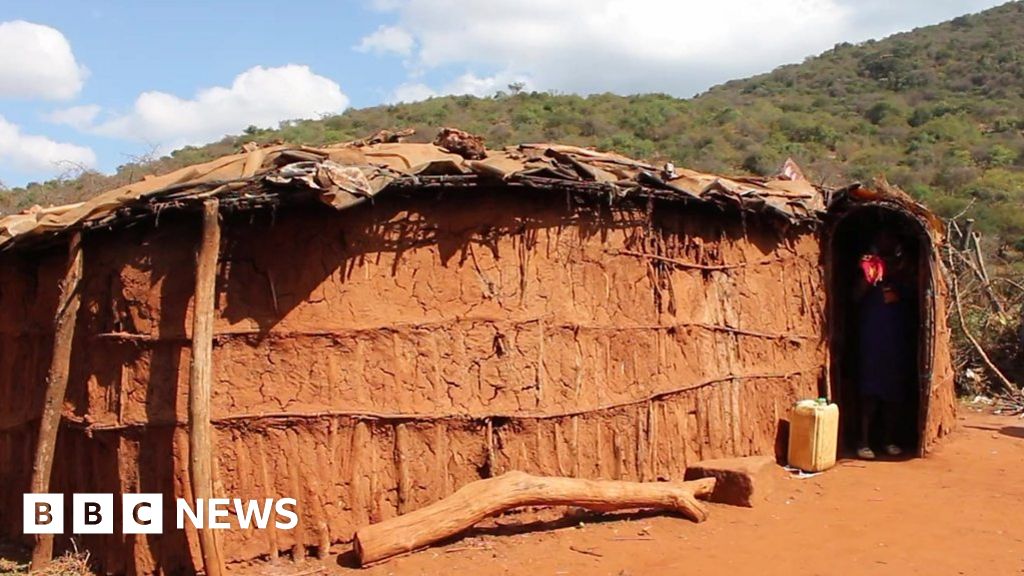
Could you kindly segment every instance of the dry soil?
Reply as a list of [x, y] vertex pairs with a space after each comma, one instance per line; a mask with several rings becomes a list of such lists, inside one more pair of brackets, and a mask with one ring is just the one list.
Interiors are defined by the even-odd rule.
[[[705, 574], [756, 575], [783, 574], [886, 574], [971, 575], [1024, 574], [1024, 420], [962, 408], [958, 430], [930, 458], [901, 461], [841, 461], [835, 469], [809, 479], [790, 478], [779, 487], [768, 504], [752, 509], [713, 505], [711, 518], [702, 525], [667, 516], [629, 517], [603, 521], [593, 517], [539, 523], [537, 514], [520, 514], [441, 546], [414, 553], [361, 571], [348, 566], [350, 554], [330, 558], [326, 572], [369, 576], [437, 574], [580, 575]], [[302, 570], [298, 566], [279, 566], [279, 575]]]

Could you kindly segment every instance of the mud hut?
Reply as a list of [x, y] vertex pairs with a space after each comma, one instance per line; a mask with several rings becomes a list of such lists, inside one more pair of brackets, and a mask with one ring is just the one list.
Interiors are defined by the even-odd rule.
[[[798, 398], [828, 396], [855, 410], [844, 362], [850, 338], [843, 338], [850, 262], [859, 231], [894, 225], [913, 238], [920, 279], [919, 392], [910, 432], [921, 455], [952, 427], [954, 404], [936, 229], [932, 216], [896, 190], [856, 186], [834, 192], [815, 187], [791, 170], [776, 179], [721, 177], [568, 146], [537, 144], [487, 151], [455, 139], [438, 145], [392, 142], [385, 138], [321, 148], [280, 145], [257, 148], [119, 188], [83, 203], [5, 217], [0, 225], [0, 538], [21, 540], [21, 493], [31, 490], [52, 453], [52, 477], [36, 491], [165, 494], [165, 533], [158, 535], [94, 535], [75, 538], [107, 572], [141, 574], [203, 570], [203, 532], [174, 530], [173, 498], [206, 495], [246, 498], [297, 497], [300, 522], [294, 531], [235, 529], [217, 534], [224, 563], [283, 554], [319, 554], [350, 539], [354, 528], [432, 503], [467, 482], [514, 469], [551, 475], [640, 480], [680, 479], [687, 464], [706, 458], [776, 453], [788, 408]], [[57, 536], [56, 548], [69, 546], [68, 536]]]

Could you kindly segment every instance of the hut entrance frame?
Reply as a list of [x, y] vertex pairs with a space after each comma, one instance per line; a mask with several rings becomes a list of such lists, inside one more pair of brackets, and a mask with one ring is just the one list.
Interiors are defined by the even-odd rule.
[[[884, 203], [866, 203], [852, 206], [836, 214], [826, 233], [824, 254], [828, 295], [829, 368], [828, 385], [831, 398], [840, 405], [840, 447], [852, 451], [858, 442], [862, 418], [857, 369], [858, 321], [859, 307], [853, 297], [856, 276], [859, 272], [858, 260], [878, 232], [884, 231], [896, 237], [906, 252], [908, 261], [914, 267], [910, 274], [917, 292], [910, 312], [917, 327], [909, 349], [916, 355], [912, 380], [905, 384], [910, 388], [899, 411], [895, 433], [897, 441], [909, 455], [924, 456], [929, 403], [933, 359], [936, 299], [934, 247], [924, 223], [907, 211]], [[873, 430], [872, 438], [877, 439], [878, 430]]]

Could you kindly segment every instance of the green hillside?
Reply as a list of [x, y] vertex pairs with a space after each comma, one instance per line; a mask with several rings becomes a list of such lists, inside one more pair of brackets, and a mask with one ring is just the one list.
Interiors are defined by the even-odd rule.
[[122, 166], [113, 177], [88, 172], [74, 179], [34, 184], [0, 194], [0, 210], [6, 212], [32, 205], [76, 201], [154, 171], [162, 172], [234, 151], [245, 141], [284, 141], [312, 144], [351, 140], [384, 128], [416, 127], [421, 139], [429, 139], [440, 126], [456, 126], [484, 136], [491, 147], [528, 141], [556, 141], [616, 150], [632, 156], [724, 173], [773, 173], [788, 155], [796, 159], [813, 179], [829, 185], [884, 175], [941, 213], [950, 214], [976, 198], [973, 212], [982, 230], [1017, 248], [1024, 247], [1024, 69], [1024, 4], [1015, 2], [975, 15], [858, 45], [842, 44], [801, 64], [780, 67], [770, 73], [725, 84], [689, 100], [657, 94], [622, 96], [607, 94], [585, 97], [544, 93], [519, 93], [515, 87], [490, 99], [454, 95], [413, 104], [365, 108], [318, 120], [289, 122], [274, 130], [252, 130], [207, 146], [185, 148], [157, 161]]

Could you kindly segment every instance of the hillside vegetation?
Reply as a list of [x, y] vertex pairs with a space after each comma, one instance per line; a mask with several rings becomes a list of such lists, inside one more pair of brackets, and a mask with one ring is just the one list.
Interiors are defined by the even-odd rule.
[[973, 214], [982, 230], [1008, 248], [1024, 249], [1024, 8], [1024, 4], [1015, 2], [978, 14], [859, 45], [841, 44], [798, 65], [787, 65], [760, 76], [729, 82], [689, 100], [658, 94], [623, 96], [605, 94], [588, 96], [520, 92], [516, 86], [491, 98], [449, 96], [417, 103], [366, 108], [316, 120], [287, 122], [274, 130], [252, 129], [208, 146], [183, 148], [162, 159], [124, 165], [111, 177], [88, 172], [74, 178], [35, 183], [0, 194], [0, 210], [7, 212], [33, 205], [76, 201], [153, 172], [163, 172], [235, 151], [244, 141], [283, 141], [316, 145], [359, 138], [382, 128], [414, 127], [420, 139], [430, 139], [439, 126], [456, 126], [484, 136], [491, 147], [530, 141], [554, 141], [616, 150], [631, 156], [717, 172], [771, 174], [791, 155], [816, 182], [834, 185], [883, 174], [942, 214], [953, 214], [974, 198]]

